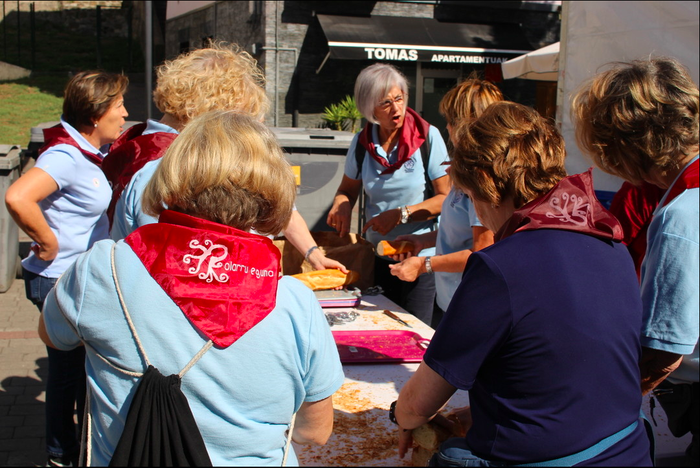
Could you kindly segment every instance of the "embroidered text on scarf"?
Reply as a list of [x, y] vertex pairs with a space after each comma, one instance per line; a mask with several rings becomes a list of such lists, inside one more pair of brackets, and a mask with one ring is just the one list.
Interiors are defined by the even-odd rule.
[[153, 278], [179, 307], [197, 329], [220, 347], [228, 347], [267, 316], [275, 308], [280, 266], [280, 252], [267, 237], [241, 231], [237, 229], [172, 211], [166, 210], [160, 216], [159, 223], [142, 226], [126, 237], [125, 242], [131, 247]]
[[372, 140], [372, 124], [368, 123], [362, 131], [359, 137], [359, 142], [369, 153], [376, 161], [386, 168], [380, 175], [390, 174], [394, 172], [402, 166], [421, 146], [428, 137], [430, 124], [412, 109], [407, 106], [403, 124], [400, 131], [398, 146], [398, 159], [394, 164], [390, 164], [386, 159], [381, 157], [377, 154], [375, 146]]
[[498, 232], [495, 236], [496, 241], [503, 239], [519, 231], [541, 229], [555, 229], [579, 232], [604, 239], [616, 241], [622, 241], [623, 237], [622, 227], [614, 215], [604, 208], [596, 196], [593, 187], [591, 167], [587, 172], [566, 177], [546, 194], [530, 202], [517, 210]]

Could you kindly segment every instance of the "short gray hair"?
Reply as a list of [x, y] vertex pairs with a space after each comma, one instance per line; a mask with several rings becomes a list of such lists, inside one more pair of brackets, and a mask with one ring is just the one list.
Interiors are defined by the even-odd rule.
[[408, 80], [398, 69], [391, 65], [380, 63], [376, 63], [362, 70], [356, 80], [354, 92], [357, 107], [361, 114], [370, 122], [374, 124], [378, 123], [373, 115], [374, 109], [382, 98], [384, 98], [392, 87], [398, 86], [405, 95], [408, 96]]

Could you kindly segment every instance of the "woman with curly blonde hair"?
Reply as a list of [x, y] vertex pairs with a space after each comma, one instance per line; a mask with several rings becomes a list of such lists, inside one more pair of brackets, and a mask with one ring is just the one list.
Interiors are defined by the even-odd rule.
[[[108, 212], [111, 222], [111, 237], [116, 240], [123, 238], [140, 226], [158, 221], [154, 217], [144, 212], [141, 205], [142, 194], [166, 149], [193, 118], [212, 110], [229, 110], [248, 115], [261, 122], [271, 106], [264, 89], [265, 77], [255, 59], [236, 45], [213, 43], [209, 47], [185, 53], [173, 60], [167, 61], [157, 68], [157, 84], [154, 94], [154, 103], [164, 115], [160, 121], [150, 120], [146, 123], [132, 127], [115, 142], [103, 167], [113, 187], [113, 197]], [[327, 258], [317, 246], [304, 220], [295, 209], [291, 220], [284, 232], [288, 239], [306, 258], [315, 269], [335, 268], [348, 272], [339, 262]]]

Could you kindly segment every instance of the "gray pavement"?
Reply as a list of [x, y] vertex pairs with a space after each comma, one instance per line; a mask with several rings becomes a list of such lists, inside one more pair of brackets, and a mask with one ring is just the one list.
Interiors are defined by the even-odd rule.
[[44, 466], [46, 461], [44, 428], [45, 424], [44, 410], [45, 392], [44, 380], [47, 374], [47, 359], [46, 348], [38, 337], [37, 331], [38, 309], [26, 298], [23, 279], [16, 279], [6, 293], [0, 294], [0, 466]]

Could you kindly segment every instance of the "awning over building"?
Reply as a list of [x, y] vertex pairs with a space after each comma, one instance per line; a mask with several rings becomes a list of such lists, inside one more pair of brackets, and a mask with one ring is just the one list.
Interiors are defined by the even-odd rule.
[[544, 81], [557, 81], [558, 79], [560, 42], [556, 42], [540, 49], [528, 53], [510, 60], [501, 64], [503, 77], [504, 79], [517, 78]]
[[513, 57], [527, 53], [532, 48], [518, 25], [510, 24], [480, 24], [446, 23], [430, 18], [417, 18], [382, 16], [358, 17], [323, 15], [318, 14], [318, 18], [328, 41], [330, 58], [343, 59], [394, 61], [408, 61], [481, 64], [501, 63]]

